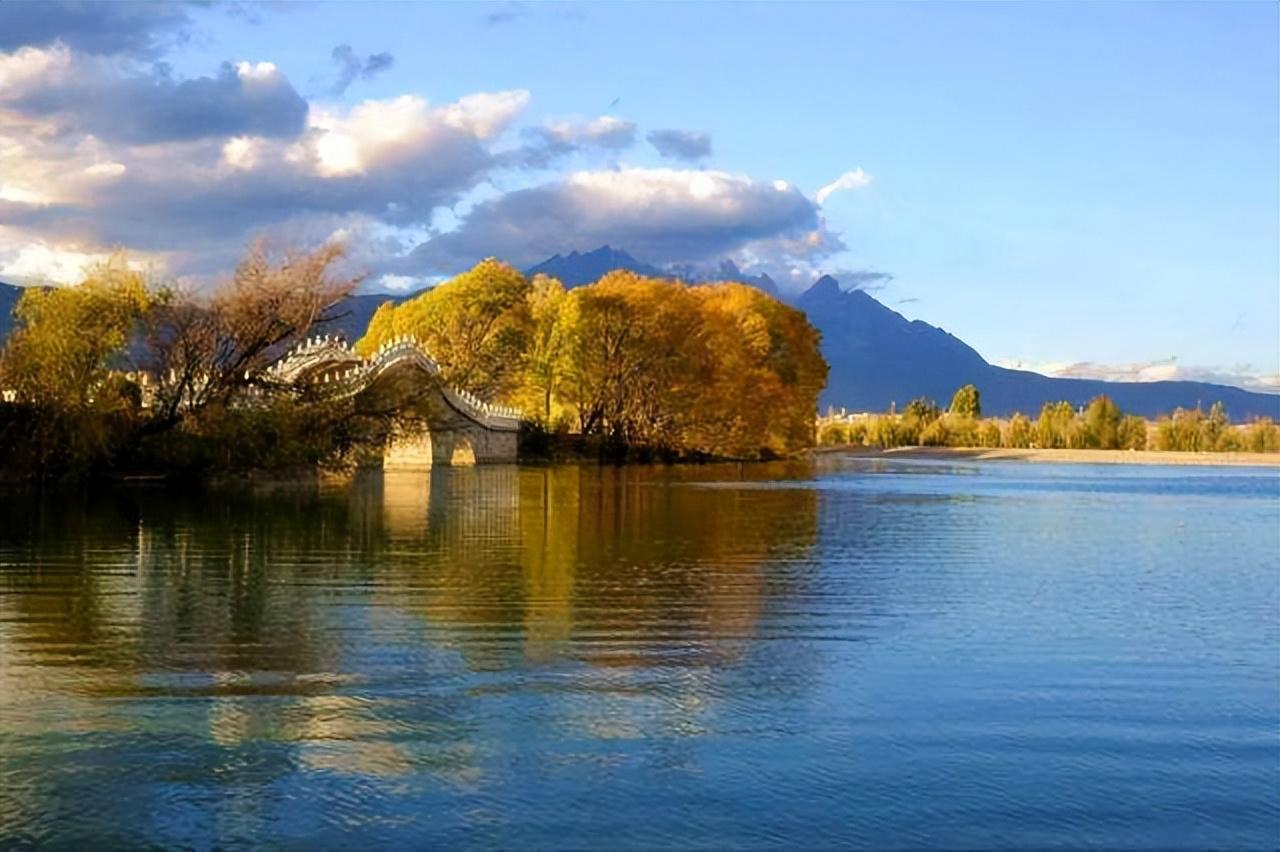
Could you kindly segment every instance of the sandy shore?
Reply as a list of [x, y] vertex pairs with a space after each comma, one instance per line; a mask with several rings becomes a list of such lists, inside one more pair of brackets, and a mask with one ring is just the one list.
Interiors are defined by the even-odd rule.
[[1280, 467], [1280, 453], [1194, 452], [1174, 452], [1119, 450], [1054, 449], [970, 449], [935, 447], [904, 447], [884, 450], [857, 446], [819, 448], [816, 452], [820, 454], [838, 454], [862, 458], [1006, 461], [1026, 461], [1056, 463], [1177, 465], [1215, 465]]

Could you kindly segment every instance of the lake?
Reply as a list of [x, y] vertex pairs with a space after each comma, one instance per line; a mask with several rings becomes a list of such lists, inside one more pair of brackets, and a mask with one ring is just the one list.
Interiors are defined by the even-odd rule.
[[493, 467], [360, 479], [350, 486], [177, 494], [147, 487], [90, 494], [0, 494], [0, 845], [81, 848], [177, 846], [610, 848], [928, 846], [1275, 847], [1280, 841], [1280, 474], [1276, 470], [863, 460], [835, 457], [804, 463], [657, 468]]

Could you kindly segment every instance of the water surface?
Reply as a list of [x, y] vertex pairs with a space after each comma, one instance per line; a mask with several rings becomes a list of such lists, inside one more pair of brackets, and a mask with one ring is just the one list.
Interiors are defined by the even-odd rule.
[[350, 848], [354, 844], [487, 848], [935, 846], [1276, 847], [1280, 832], [1280, 475], [1266, 470], [826, 459], [816, 464], [649, 469], [485, 468], [362, 480], [351, 487], [186, 495], [151, 489], [92, 495], [0, 495], [0, 845]]

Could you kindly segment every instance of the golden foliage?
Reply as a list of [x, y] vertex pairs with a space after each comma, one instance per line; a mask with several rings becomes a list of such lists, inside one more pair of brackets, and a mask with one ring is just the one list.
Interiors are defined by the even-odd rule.
[[827, 368], [819, 353], [819, 336], [802, 314], [753, 288], [734, 283], [689, 287], [679, 282], [616, 271], [587, 286], [568, 291], [556, 280], [540, 276], [531, 282], [510, 266], [490, 260], [399, 307], [382, 306], [356, 349], [367, 354], [388, 340], [405, 334], [420, 339], [440, 362], [445, 379], [486, 397], [516, 404], [545, 427], [601, 436], [614, 444], [739, 457], [789, 453], [811, 445], [817, 396], [825, 383]]

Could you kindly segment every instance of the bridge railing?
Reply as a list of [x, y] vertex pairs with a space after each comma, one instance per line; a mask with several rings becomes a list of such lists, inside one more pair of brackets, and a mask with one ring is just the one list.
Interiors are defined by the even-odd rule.
[[[421, 342], [413, 336], [396, 336], [385, 342], [370, 357], [362, 357], [342, 339], [328, 336], [310, 338], [297, 345], [267, 371], [274, 380], [286, 383], [297, 383], [308, 372], [321, 371], [320, 385], [334, 385], [330, 392], [336, 396], [354, 395], [364, 390], [383, 372], [406, 359], [414, 361], [428, 374], [439, 377], [442, 372], [437, 361]], [[441, 388], [448, 400], [466, 416], [490, 428], [511, 429], [517, 426], [522, 417], [520, 409], [486, 402], [467, 390], [441, 383]]]

